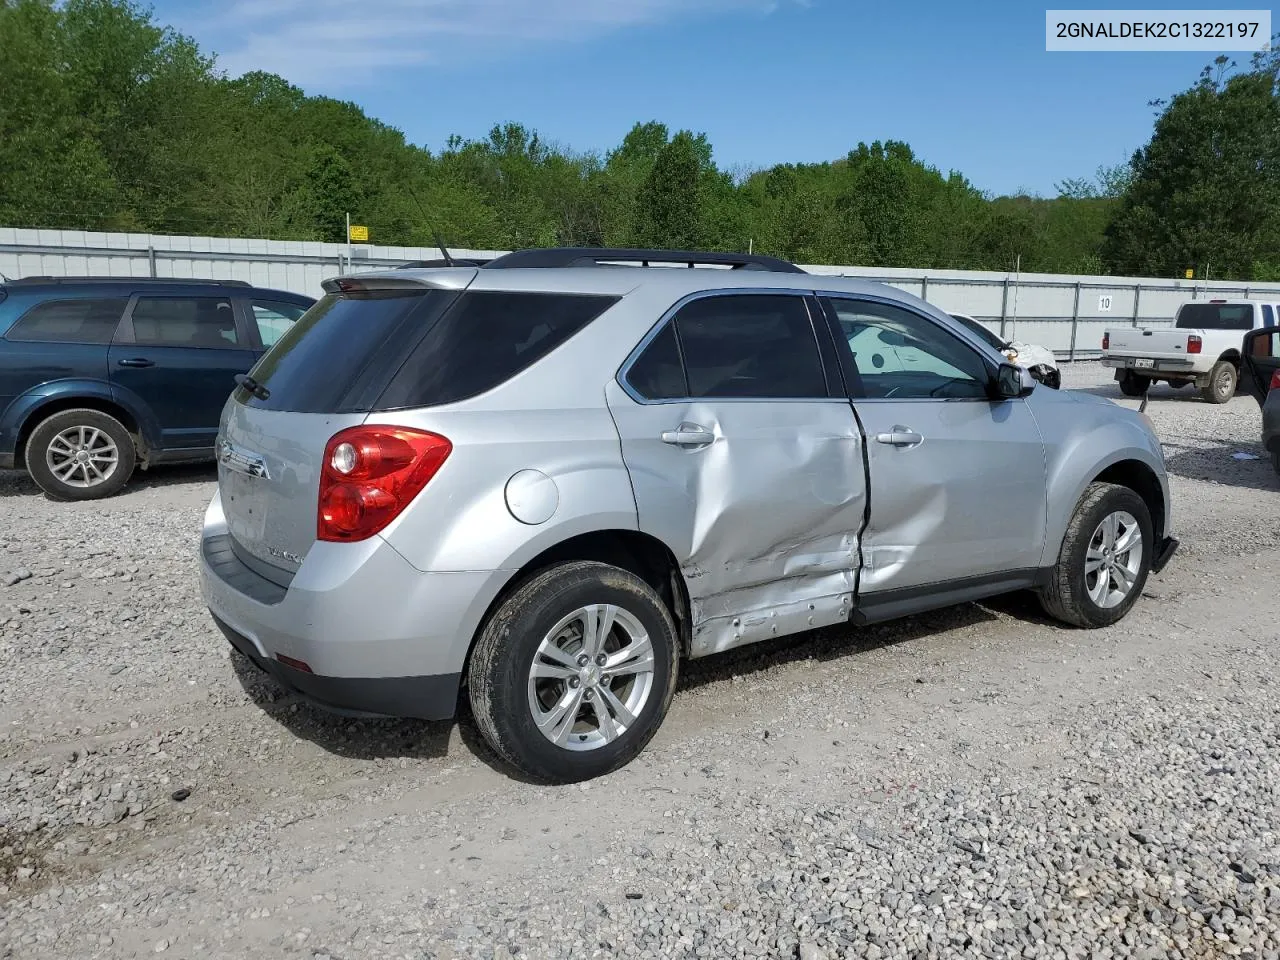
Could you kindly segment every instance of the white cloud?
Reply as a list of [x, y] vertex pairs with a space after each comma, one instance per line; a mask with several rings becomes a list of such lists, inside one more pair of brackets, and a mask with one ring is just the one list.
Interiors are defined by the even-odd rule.
[[[220, 9], [215, 18], [178, 24], [207, 48], [217, 51], [219, 66], [233, 76], [256, 69], [276, 73], [305, 88], [340, 90], [358, 86], [398, 68], [492, 58], [527, 48], [579, 42], [629, 28], [713, 14], [770, 14], [780, 0], [364, 0], [237, 0]], [[809, 0], [784, 0], [806, 6]]]

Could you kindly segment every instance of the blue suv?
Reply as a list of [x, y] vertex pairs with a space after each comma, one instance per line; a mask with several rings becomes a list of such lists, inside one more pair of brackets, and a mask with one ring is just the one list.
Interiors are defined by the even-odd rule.
[[128, 278], [66, 278], [36, 277], [0, 283], [0, 468], [24, 468], [49, 498], [87, 501], [112, 495], [125, 486], [136, 466], [212, 460], [221, 409], [242, 374], [312, 305], [314, 299], [289, 292], [258, 288], [241, 281]]

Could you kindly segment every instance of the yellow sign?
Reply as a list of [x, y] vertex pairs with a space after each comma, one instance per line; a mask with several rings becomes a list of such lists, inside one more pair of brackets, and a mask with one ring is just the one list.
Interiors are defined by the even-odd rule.
[[1194, 275], [1194, 270], [1188, 267], [1185, 272], [1185, 276], [1187, 280], [1193, 279]]
[[368, 226], [358, 225], [351, 225], [349, 229], [349, 240], [353, 242], [367, 242], [369, 238]]

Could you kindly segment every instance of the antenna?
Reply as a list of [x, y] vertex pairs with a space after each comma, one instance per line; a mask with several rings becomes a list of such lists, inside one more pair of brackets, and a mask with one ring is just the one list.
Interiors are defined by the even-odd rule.
[[444, 243], [440, 233], [435, 227], [425, 209], [410, 185], [406, 182], [405, 187], [418, 207], [432, 234], [446, 264], [451, 267], [455, 264]]
[[448, 266], [455, 266], [454, 262], [449, 253], [439, 232], [433, 230], [433, 234], [435, 238], [437, 245], [441, 252], [443, 258]]

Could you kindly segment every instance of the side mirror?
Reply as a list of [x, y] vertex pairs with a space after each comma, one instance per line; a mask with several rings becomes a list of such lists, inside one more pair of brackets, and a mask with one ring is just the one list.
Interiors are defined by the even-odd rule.
[[1034, 390], [1036, 382], [1028, 370], [1013, 364], [1001, 363], [993, 381], [994, 394], [1001, 399], [1014, 399], [1028, 395]]

